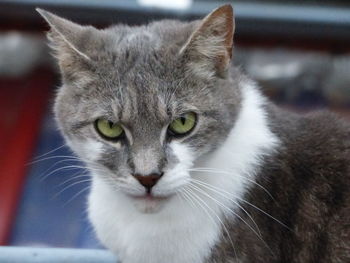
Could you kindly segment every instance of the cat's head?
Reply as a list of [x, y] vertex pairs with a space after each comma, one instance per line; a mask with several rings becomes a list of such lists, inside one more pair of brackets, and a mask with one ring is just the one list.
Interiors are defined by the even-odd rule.
[[137, 203], [141, 210], [146, 211], [149, 203], [165, 202], [188, 184], [191, 177], [190, 170], [200, 157], [209, 153], [223, 143], [234, 123], [240, 103], [240, 93], [230, 71], [230, 61], [232, 56], [234, 25], [232, 6], [226, 5], [215, 10], [202, 20], [189, 23], [165, 20], [138, 27], [132, 27], [121, 25], [100, 30], [90, 26], [81, 26], [42, 10], [38, 10], [51, 26], [49, 38], [60, 66], [63, 84], [58, 92], [55, 105], [55, 112], [58, 124], [69, 145], [91, 170], [94, 180], [100, 180]]

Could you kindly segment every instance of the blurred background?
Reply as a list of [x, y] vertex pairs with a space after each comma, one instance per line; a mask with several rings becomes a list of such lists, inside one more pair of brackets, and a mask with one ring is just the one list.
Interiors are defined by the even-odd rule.
[[89, 189], [89, 180], [82, 164], [74, 158], [65, 145], [55, 126], [52, 113], [53, 96], [60, 82], [57, 67], [49, 53], [44, 34], [48, 27], [34, 9], [41, 7], [79, 23], [90, 24], [100, 28], [117, 23], [136, 25], [163, 18], [172, 18], [187, 20], [202, 17], [218, 6], [227, 3], [233, 4], [236, 17], [234, 63], [259, 82], [267, 96], [281, 106], [300, 112], [306, 112], [312, 109], [327, 108], [338, 112], [350, 120], [350, 0], [238, 0], [234, 1], [188, 0], [174, 0], [170, 1], [150, 0], [0, 0], [0, 207], [0, 245], [54, 247], [100, 248], [86, 217], [86, 195]]

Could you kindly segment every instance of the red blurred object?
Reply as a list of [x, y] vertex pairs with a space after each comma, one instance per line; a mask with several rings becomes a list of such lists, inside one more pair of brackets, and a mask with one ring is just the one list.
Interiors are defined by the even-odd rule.
[[0, 245], [5, 245], [9, 236], [19, 199], [21, 195], [22, 185], [24, 181], [28, 163], [30, 159], [36, 140], [40, 125], [41, 119], [48, 101], [50, 88], [53, 82], [53, 73], [46, 71], [39, 70], [27, 77], [20, 79], [0, 79]]

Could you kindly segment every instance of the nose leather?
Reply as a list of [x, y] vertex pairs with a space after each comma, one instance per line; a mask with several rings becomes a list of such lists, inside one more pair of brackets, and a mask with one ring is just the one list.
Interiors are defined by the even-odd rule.
[[148, 194], [149, 193], [150, 193], [152, 188], [159, 180], [162, 177], [163, 173], [157, 174], [159, 173], [155, 173], [147, 175], [133, 174], [133, 177], [137, 179], [141, 185], [143, 185], [146, 189]]

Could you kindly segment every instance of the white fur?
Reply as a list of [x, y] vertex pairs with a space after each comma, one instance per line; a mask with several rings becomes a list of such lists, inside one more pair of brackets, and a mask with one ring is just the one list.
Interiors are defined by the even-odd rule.
[[164, 195], [167, 193], [174, 193], [180, 188], [187, 184], [190, 178], [190, 174], [188, 169], [193, 166], [193, 160], [194, 156], [190, 148], [178, 142], [174, 141], [169, 144], [173, 152], [177, 157], [179, 161], [177, 165], [171, 168], [164, 171], [165, 175], [155, 186], [152, 192], [157, 195]]
[[78, 156], [79, 156], [84, 160], [88, 162], [98, 160], [101, 154], [103, 148], [103, 144], [100, 142], [92, 139], [82, 140], [71, 140], [67, 138], [66, 139], [67, 143], [71, 149], [74, 149]]
[[275, 149], [278, 144], [278, 138], [268, 129], [267, 117], [262, 107], [264, 103], [264, 99], [252, 84], [246, 84], [242, 90], [243, 96], [242, 109], [234, 127], [231, 131], [227, 140], [220, 149], [211, 155], [207, 155], [197, 161], [194, 167], [206, 167], [217, 170], [217, 172], [204, 174], [200, 173], [194, 173], [194, 178], [210, 184], [232, 195], [230, 200], [212, 192], [210, 194], [228, 206], [232, 208], [232, 199], [238, 201], [243, 195], [248, 187], [253, 183], [258, 169], [261, 163], [263, 155], [270, 154]]
[[[123, 263], [202, 263], [210, 254], [211, 248], [217, 243], [223, 231], [220, 221], [228, 211], [225, 207], [232, 209], [236, 208], [235, 201], [241, 198], [254, 179], [261, 162], [262, 155], [271, 153], [278, 144], [278, 138], [268, 129], [267, 118], [262, 107], [264, 100], [257, 90], [250, 84], [246, 84], [242, 91], [243, 99], [242, 108], [237, 121], [224, 144], [212, 154], [205, 156], [194, 162], [194, 154], [189, 147], [180, 143], [173, 143], [171, 146], [180, 163], [167, 172], [155, 187], [153, 191], [160, 193], [170, 191], [170, 187], [180, 189], [188, 184], [191, 178], [210, 184], [232, 195], [228, 199], [205, 188], [201, 188], [204, 193], [192, 190], [205, 204], [192, 197], [192, 203], [182, 199], [178, 196], [174, 196], [162, 205], [155, 202], [154, 206], [163, 206], [157, 213], [143, 213], [136, 209], [131, 198], [120, 192], [116, 191], [107, 183], [95, 176], [93, 178], [93, 183], [89, 201], [89, 216], [96, 230], [98, 236], [107, 247], [117, 254]], [[207, 167], [218, 169], [223, 173], [189, 173], [188, 168]], [[208, 195], [219, 201], [221, 205], [211, 199]]]

